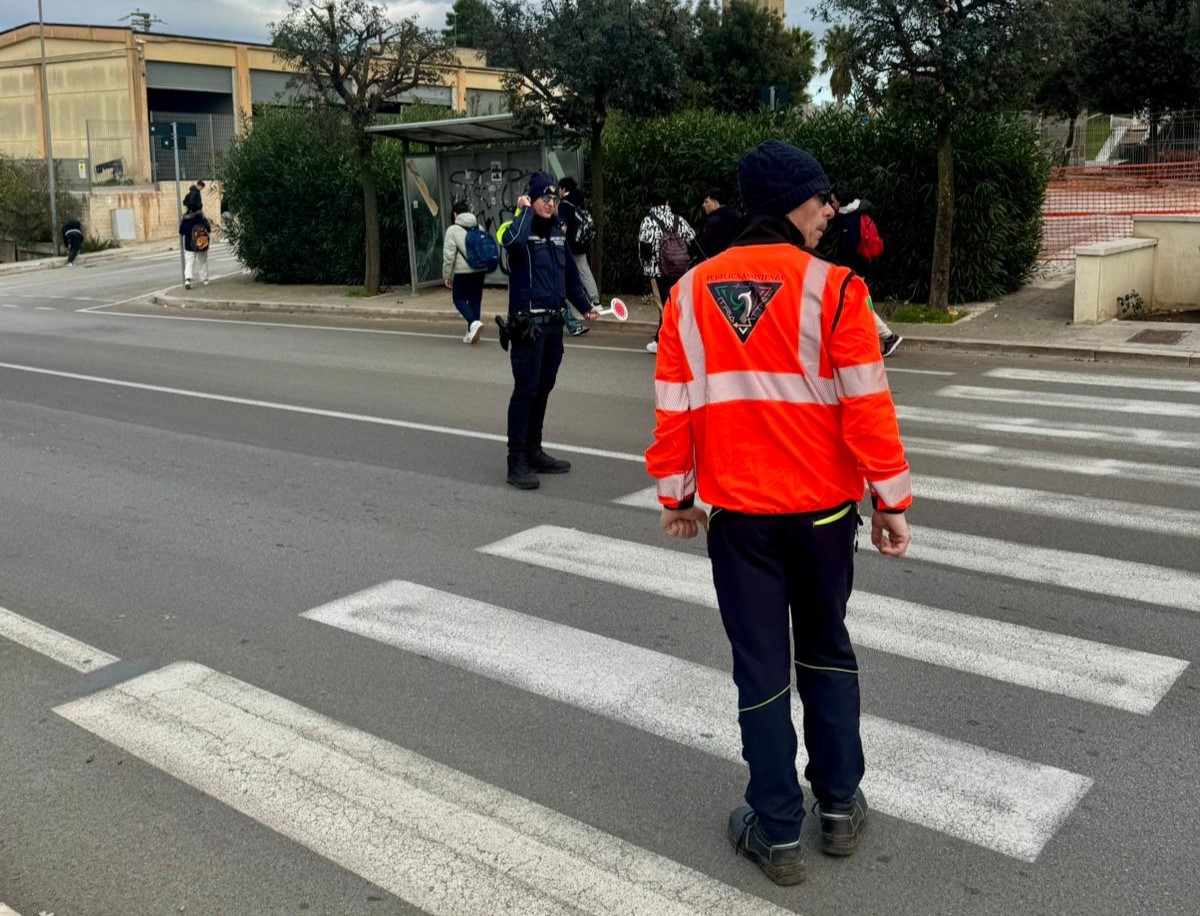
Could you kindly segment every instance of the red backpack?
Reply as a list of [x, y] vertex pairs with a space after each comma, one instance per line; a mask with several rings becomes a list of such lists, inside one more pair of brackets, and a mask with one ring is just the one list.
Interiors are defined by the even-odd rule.
[[862, 214], [860, 218], [860, 239], [856, 251], [859, 256], [868, 261], [876, 259], [883, 253], [884, 243], [880, 235], [876, 224], [869, 215]]

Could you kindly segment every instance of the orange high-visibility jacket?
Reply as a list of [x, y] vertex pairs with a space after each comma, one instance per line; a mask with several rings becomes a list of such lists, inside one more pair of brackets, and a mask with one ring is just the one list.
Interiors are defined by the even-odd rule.
[[752, 514], [814, 512], [862, 499], [865, 479], [878, 509], [904, 510], [911, 502], [910, 479], [865, 283], [846, 268], [834, 266], [785, 241], [734, 247], [692, 269], [674, 288], [665, 307], [657, 357], [655, 442], [646, 452], [647, 472], [658, 480], [659, 501], [668, 509], [688, 505], [695, 494], [715, 507]]

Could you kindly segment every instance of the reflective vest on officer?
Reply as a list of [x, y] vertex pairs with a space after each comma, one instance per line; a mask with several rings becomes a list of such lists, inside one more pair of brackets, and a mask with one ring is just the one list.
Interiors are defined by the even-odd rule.
[[834, 266], [783, 240], [777, 243], [736, 246], [694, 268], [679, 281], [665, 307], [656, 363], [656, 439], [646, 453], [647, 472], [658, 480], [659, 501], [668, 509], [687, 504], [696, 495], [713, 506], [754, 515], [813, 512], [861, 499], [865, 480], [879, 509], [904, 510], [911, 502], [910, 479], [865, 284], [846, 268]]

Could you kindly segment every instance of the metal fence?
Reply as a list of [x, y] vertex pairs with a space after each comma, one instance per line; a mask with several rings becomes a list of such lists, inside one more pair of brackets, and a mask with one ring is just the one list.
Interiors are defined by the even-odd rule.
[[[152, 111], [150, 115], [151, 146], [150, 153], [151, 180], [157, 182], [178, 180], [188, 181], [215, 176], [221, 162], [231, 146], [235, 133], [235, 119], [233, 115], [187, 113]], [[172, 122], [176, 125], [178, 136], [178, 151], [173, 148]], [[178, 152], [179, 174], [175, 174], [176, 151]]]
[[135, 138], [135, 124], [126, 121], [88, 120], [86, 124], [88, 157], [86, 171], [88, 188], [111, 186], [147, 184], [150, 180], [147, 155], [138, 155], [137, 147], [141, 141]]
[[1048, 144], [1063, 151], [1064, 166], [1053, 170], [1043, 207], [1043, 228], [1040, 258], [1043, 262], [1071, 261], [1080, 245], [1131, 237], [1134, 215], [1200, 215], [1200, 111], [1187, 111], [1134, 117], [1095, 115], [1079, 119], [1073, 134], [1065, 124], [1042, 124], [1042, 135]]

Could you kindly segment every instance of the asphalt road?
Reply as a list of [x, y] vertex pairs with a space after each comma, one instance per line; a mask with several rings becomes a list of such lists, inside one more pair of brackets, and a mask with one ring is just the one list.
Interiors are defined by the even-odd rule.
[[[778, 889], [728, 847], [723, 824], [745, 788], [728, 683], [729, 655], [705, 576], [703, 545], [661, 539], [638, 459], [652, 429], [652, 360], [630, 336], [595, 333], [568, 349], [546, 430], [575, 468], [528, 494], [505, 486], [502, 437], [510, 374], [496, 343], [464, 347], [454, 327], [396, 322], [251, 321], [143, 306], [136, 298], [176, 282], [178, 261], [156, 258], [0, 278], [0, 912], [86, 916], [187, 913], [458, 914], [1195, 914], [1198, 896], [1200, 569], [1200, 376], [1193, 371], [905, 353], [887, 362], [916, 479], [914, 556], [896, 563], [860, 550], [851, 620], [861, 655], [872, 823], [860, 853], [846, 861], [823, 859], [812, 841], [807, 884]], [[238, 267], [218, 249], [213, 274]]]

